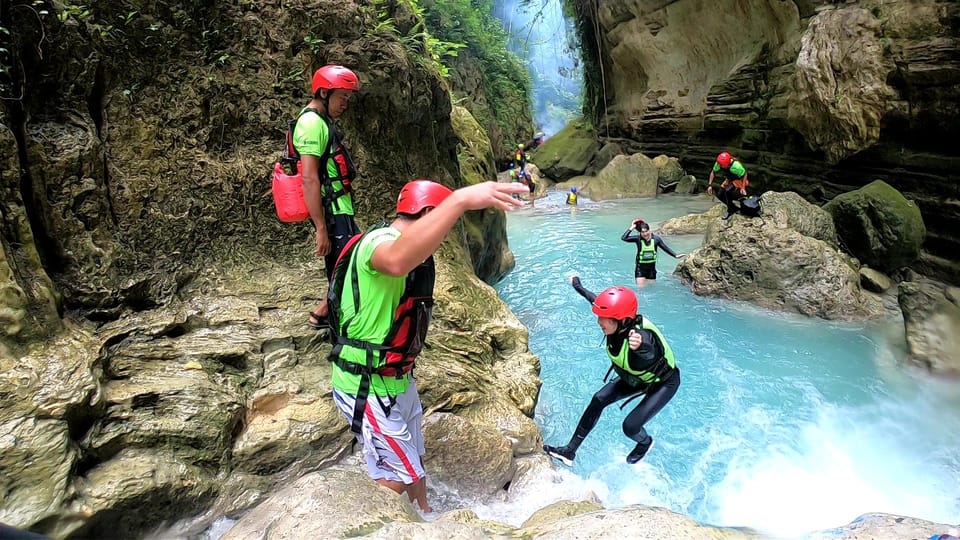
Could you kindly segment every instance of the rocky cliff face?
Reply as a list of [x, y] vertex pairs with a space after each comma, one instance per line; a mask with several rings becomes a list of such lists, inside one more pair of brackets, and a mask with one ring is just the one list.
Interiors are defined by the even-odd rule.
[[[131, 11], [110, 3], [90, 10], [79, 4], [35, 5], [24, 1], [3, 12], [2, 27], [16, 29], [8, 44], [12, 60], [0, 79], [6, 107], [0, 114], [0, 143], [3, 168], [3, 244], [0, 313], [6, 336], [27, 338], [56, 330], [58, 295], [62, 294], [61, 309], [79, 309], [92, 318], [112, 319], [125, 309], [160, 306], [189, 280], [197, 267], [215, 260], [309, 258], [304, 244], [313, 233], [308, 224], [283, 225], [275, 218], [267, 174], [280, 151], [287, 121], [308, 101], [309, 75], [323, 63], [343, 63], [359, 72], [363, 88], [339, 123], [359, 165], [358, 220], [365, 226], [390, 213], [399, 187], [412, 177], [431, 177], [455, 187], [464, 183], [457, 160], [458, 137], [450, 122], [451, 102], [445, 81], [420, 55], [415, 14], [398, 5], [376, 8], [363, 2], [222, 3], [209, 1]], [[481, 273], [510, 265], [495, 262], [502, 256], [505, 232], [486, 235], [483, 246], [471, 245], [471, 251], [484, 260], [480, 276], [492, 280], [500, 275]]]
[[[359, 74], [362, 85], [339, 124], [358, 163], [358, 221], [364, 227], [392, 213], [400, 185], [412, 178], [433, 178], [455, 188], [471, 180], [458, 163], [458, 145], [470, 148], [472, 175], [493, 171], [490, 143], [453, 128], [448, 85], [428, 58], [415, 14], [406, 3], [364, 1], [218, 2], [153, 2], [133, 10], [116, 3], [17, 1], [0, 6], [0, 195], [0, 522], [41, 531], [53, 537], [134, 537], [150, 525], [203, 509], [218, 497], [249, 505], [269, 482], [338, 460], [350, 446], [346, 427], [330, 401], [328, 344], [305, 324], [305, 315], [325, 289], [321, 263], [311, 254], [312, 227], [280, 224], [275, 215], [267, 175], [281, 149], [285, 125], [308, 100], [309, 74], [325, 62], [347, 64]], [[525, 330], [474, 274], [493, 281], [511, 266], [502, 211], [471, 214], [441, 248], [433, 332], [422, 365], [424, 406], [476, 416], [470, 430], [489, 435], [508, 458], [539, 448], [539, 436], [530, 418], [538, 391], [537, 360], [527, 352]]]
[[960, 132], [960, 4], [947, 0], [864, 0], [835, 4], [817, 0], [771, 1], [721, 0], [708, 5], [694, 0], [617, 0], [599, 3], [576, 1], [587, 66], [587, 108], [604, 137], [619, 139], [631, 151], [678, 155], [688, 171], [704, 177], [717, 152], [727, 148], [746, 162], [756, 190], [793, 190], [818, 203], [881, 178], [917, 202], [929, 231], [919, 268], [954, 282], [960, 274], [960, 240], [955, 233], [960, 222], [960, 151], [954, 143]]

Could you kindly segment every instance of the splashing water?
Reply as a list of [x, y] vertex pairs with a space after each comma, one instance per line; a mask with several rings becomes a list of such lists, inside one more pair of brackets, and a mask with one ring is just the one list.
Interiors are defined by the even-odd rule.
[[[596, 494], [607, 508], [638, 503], [666, 507], [713, 525], [753, 527], [768, 534], [789, 535], [844, 525], [865, 512], [886, 512], [948, 523], [960, 520], [960, 387], [901, 365], [904, 354], [902, 321], [843, 323], [772, 312], [741, 303], [695, 296], [671, 274], [677, 261], [660, 252], [657, 281], [639, 292], [640, 310], [661, 328], [676, 354], [683, 381], [676, 397], [646, 426], [657, 444], [640, 465], [628, 466], [623, 459], [634, 445], [620, 431], [625, 412], [611, 405], [581, 447], [572, 470], [546, 471], [511, 494], [509, 501], [474, 507], [479, 516], [518, 525], [537, 509], [559, 499], [580, 499], [587, 491]], [[541, 357], [543, 383], [535, 417], [547, 443], [565, 445], [591, 396], [599, 387], [609, 364], [602, 347], [602, 335], [588, 305], [570, 286], [568, 277], [576, 273], [593, 292], [617, 284], [633, 286], [634, 245], [618, 240], [633, 218], [641, 217], [656, 226], [667, 218], [709, 208], [705, 199], [679, 196], [597, 203], [581, 198], [579, 207], [565, 206], [563, 193], [553, 193], [536, 206], [509, 214], [508, 232], [517, 267], [496, 289], [530, 331], [530, 350]], [[698, 248], [701, 236], [665, 236], [664, 241], [679, 254]]]

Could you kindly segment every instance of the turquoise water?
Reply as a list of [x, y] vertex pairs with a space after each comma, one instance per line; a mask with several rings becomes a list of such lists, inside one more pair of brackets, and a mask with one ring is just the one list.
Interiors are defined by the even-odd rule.
[[[623, 459], [633, 445], [620, 430], [625, 411], [611, 405], [581, 448], [571, 472], [549, 480], [525, 506], [515, 504], [506, 516], [503, 507], [478, 509], [478, 513], [517, 523], [552, 498], [575, 497], [592, 490], [608, 508], [637, 503], [667, 507], [708, 524], [753, 527], [770, 534], [786, 536], [843, 525], [866, 512], [888, 512], [948, 523], [960, 521], [960, 387], [900, 365], [904, 351], [902, 322], [838, 323], [766, 311], [747, 304], [695, 296], [671, 274], [677, 262], [662, 252], [658, 261], [659, 279], [639, 292], [640, 310], [661, 328], [676, 353], [683, 381], [677, 396], [646, 426], [655, 439], [655, 447], [640, 465], [628, 466]], [[668, 196], [653, 200], [627, 200], [566, 207], [563, 194], [555, 192], [532, 208], [511, 212], [508, 221], [509, 242], [517, 260], [516, 269], [495, 288], [530, 331], [530, 350], [541, 358], [543, 383], [535, 418], [547, 443], [565, 445], [591, 395], [600, 387], [608, 367], [601, 332], [587, 302], [569, 286], [569, 275], [577, 274], [594, 293], [617, 284], [634, 287], [633, 272], [634, 246], [618, 239], [633, 218], [641, 217], [655, 225], [670, 217], [704, 210], [712, 204], [699, 197]], [[678, 253], [697, 249], [701, 236], [665, 236], [666, 243]]]

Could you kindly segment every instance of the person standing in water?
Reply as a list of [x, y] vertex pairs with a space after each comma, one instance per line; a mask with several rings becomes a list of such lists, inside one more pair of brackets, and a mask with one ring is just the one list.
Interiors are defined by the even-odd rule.
[[675, 395], [680, 385], [680, 373], [672, 350], [659, 329], [638, 312], [638, 301], [635, 293], [627, 287], [619, 286], [607, 288], [597, 295], [583, 287], [578, 276], [573, 276], [570, 281], [576, 291], [592, 304], [592, 312], [598, 316], [597, 322], [606, 337], [606, 353], [617, 376], [596, 392], [582, 415], [571, 439], [565, 446], [543, 446], [545, 453], [569, 466], [573, 463], [577, 451], [608, 405], [629, 398], [624, 404], [637, 397], [643, 396], [640, 402], [624, 419], [622, 428], [625, 435], [637, 444], [626, 457], [626, 463], [633, 464], [639, 462], [652, 448], [653, 440], [644, 427]]
[[567, 196], [566, 201], [566, 205], [574, 205], [574, 206], [578, 204], [578, 190], [576, 186], [572, 186]]
[[656, 265], [658, 248], [675, 258], [680, 259], [686, 258], [686, 254], [677, 254], [665, 244], [659, 235], [652, 234], [648, 223], [638, 218], [632, 222], [631, 227], [626, 230], [620, 239], [625, 242], [637, 244], [637, 251], [635, 267], [635, 280], [638, 288], [643, 288], [648, 280], [655, 281], [657, 276]]

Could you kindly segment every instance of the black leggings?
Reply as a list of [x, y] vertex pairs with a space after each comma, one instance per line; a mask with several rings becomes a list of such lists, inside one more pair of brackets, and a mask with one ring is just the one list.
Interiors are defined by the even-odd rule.
[[739, 208], [735, 203], [735, 201], [739, 201], [742, 197], [738, 189], [732, 183], [726, 188], [720, 188], [715, 191], [718, 200], [726, 204], [728, 213], [732, 215], [738, 212]]
[[[677, 391], [680, 384], [679, 368], [676, 368], [667, 379], [651, 386], [637, 405], [624, 419], [622, 429], [626, 436], [637, 442], [645, 442], [649, 436], [644, 428], [645, 423], [651, 419], [670, 401]], [[594, 394], [587, 408], [582, 415], [570, 444], [575, 450], [596, 424], [605, 408], [613, 403], [638, 394], [637, 388], [629, 385], [617, 377]]]

